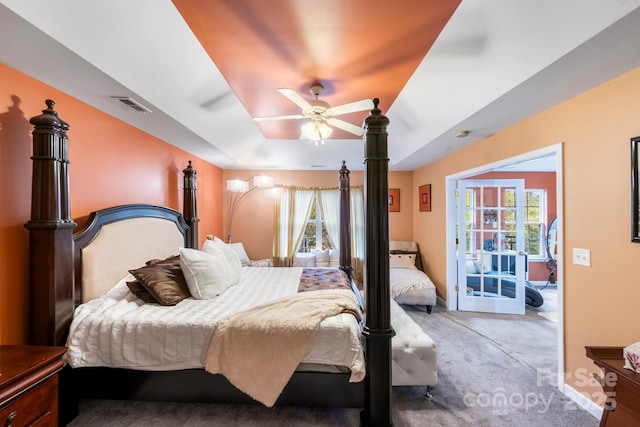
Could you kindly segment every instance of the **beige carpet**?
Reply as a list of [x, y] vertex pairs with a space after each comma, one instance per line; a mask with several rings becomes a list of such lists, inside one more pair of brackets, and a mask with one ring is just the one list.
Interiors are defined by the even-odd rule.
[[557, 294], [557, 288], [554, 286], [549, 286], [543, 289], [539, 289], [539, 292], [544, 296], [545, 302], [542, 306], [536, 309], [538, 315], [552, 322], [557, 323], [558, 314], [557, 311], [557, 303], [558, 299]]
[[[537, 314], [540, 310], [528, 308], [525, 316], [452, 312], [437, 305], [430, 316], [422, 308], [406, 307], [406, 312], [435, 340], [438, 357], [438, 383], [434, 390], [432, 399], [424, 398], [425, 387], [394, 387], [392, 394], [392, 416], [395, 427], [453, 426], [520, 427], [567, 426], [596, 427], [599, 421], [573, 403], [548, 382], [541, 379], [540, 372], [556, 372], [555, 325]], [[309, 427], [314, 426], [326, 426], [355, 427], [359, 425], [359, 409], [300, 408], [286, 407], [266, 408], [258, 405], [238, 406], [190, 403], [132, 402], [87, 400], [82, 402], [79, 415], [70, 426], [154, 426], [240, 426], [244, 427], [283, 426]]]

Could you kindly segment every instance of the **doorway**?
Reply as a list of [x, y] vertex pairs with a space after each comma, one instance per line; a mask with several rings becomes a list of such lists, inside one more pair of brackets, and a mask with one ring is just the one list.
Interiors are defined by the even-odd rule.
[[[558, 257], [556, 261], [555, 281], [557, 300], [554, 304], [557, 308], [556, 316], [557, 372], [561, 373], [564, 369], [564, 337], [562, 333], [564, 329], [563, 302], [564, 293], [563, 288], [563, 204], [563, 198], [562, 143], [537, 150], [457, 173], [446, 177], [446, 192], [447, 196], [446, 205], [446, 238], [447, 288], [447, 309], [454, 311], [458, 310], [458, 297], [456, 289], [458, 282], [457, 243], [457, 222], [456, 191], [459, 180], [476, 176], [484, 173], [505, 170], [515, 171], [524, 170], [534, 171], [538, 168], [551, 168], [555, 173], [555, 182], [556, 196], [554, 201], [556, 206], [557, 247]], [[564, 375], [557, 375], [557, 385], [562, 391], [564, 383]]]

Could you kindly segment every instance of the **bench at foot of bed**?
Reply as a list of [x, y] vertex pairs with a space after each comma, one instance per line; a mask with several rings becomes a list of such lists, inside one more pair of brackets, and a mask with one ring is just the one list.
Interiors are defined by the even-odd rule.
[[430, 397], [430, 392], [437, 382], [437, 358], [434, 342], [395, 301], [391, 299], [391, 322], [396, 334], [392, 339], [392, 386], [426, 386], [426, 396]]

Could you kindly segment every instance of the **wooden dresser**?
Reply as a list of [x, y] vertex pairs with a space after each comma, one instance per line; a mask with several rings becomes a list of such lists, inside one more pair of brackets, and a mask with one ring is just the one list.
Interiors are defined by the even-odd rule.
[[586, 355], [598, 366], [603, 370], [603, 376], [601, 382], [604, 391], [607, 395], [600, 426], [613, 426], [617, 427], [636, 426], [640, 425], [640, 374], [624, 368], [623, 347], [586, 347]]
[[0, 345], [0, 425], [17, 427], [22, 426], [58, 426], [58, 373], [64, 365], [62, 358], [67, 348], [62, 347], [29, 346]]

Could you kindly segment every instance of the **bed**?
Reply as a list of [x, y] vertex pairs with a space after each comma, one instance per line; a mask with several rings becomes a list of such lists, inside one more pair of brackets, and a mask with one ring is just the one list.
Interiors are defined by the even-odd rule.
[[[502, 272], [498, 275], [497, 266], [492, 266], [488, 268], [477, 261], [473, 260], [467, 260], [466, 264], [467, 278], [467, 292], [474, 295], [497, 296], [499, 287], [502, 296], [515, 299], [516, 279], [515, 274], [511, 273], [515, 271], [515, 264], [507, 265], [503, 266]], [[541, 307], [544, 303], [544, 297], [532, 283], [525, 279], [525, 303], [533, 307]]]
[[433, 307], [437, 301], [436, 288], [433, 282], [424, 271], [421, 254], [417, 243], [412, 241], [390, 241], [390, 275], [391, 293], [392, 297], [397, 303], [405, 305], [416, 305], [425, 306], [427, 313], [431, 313]]
[[[117, 305], [125, 318], [133, 306], [149, 307], [128, 287], [131, 277], [122, 273], [159, 262], [167, 263], [177, 252], [200, 251], [196, 195], [196, 174], [190, 162], [184, 172], [184, 204], [182, 213], [164, 207], [136, 204], [108, 208], [92, 213], [84, 225], [76, 231], [76, 224], [70, 217], [69, 194], [68, 124], [58, 117], [53, 101], [47, 99], [43, 114], [30, 119], [34, 126], [33, 145], [32, 216], [26, 225], [30, 238], [30, 284], [32, 297], [31, 310], [31, 344], [64, 345], [71, 326], [70, 343], [85, 340], [105, 353], [122, 344], [107, 345], [79, 326], [79, 320], [91, 306], [104, 315]], [[365, 316], [359, 337], [364, 367], [356, 368], [353, 364], [346, 369], [319, 369], [313, 357], [292, 374], [273, 405], [332, 406], [362, 408], [361, 418], [364, 425], [391, 425], [390, 404], [391, 375], [390, 370], [392, 327], [390, 323], [388, 239], [384, 238], [365, 242], [365, 299], [357, 302], [363, 305]], [[144, 368], [126, 362], [117, 367], [104, 367], [103, 362], [70, 348], [68, 357], [70, 362], [62, 378], [60, 415], [63, 421], [73, 416], [75, 399], [94, 398], [235, 403], [255, 403], [256, 400], [232, 384], [224, 375], [211, 373], [202, 368], [202, 350], [193, 345], [193, 354], [160, 365], [152, 356], [192, 348], [192, 340], [204, 344], [216, 337], [193, 323], [187, 327], [189, 334], [179, 332], [171, 345], [158, 345], [159, 340], [149, 340], [147, 352], [151, 359]], [[385, 236], [388, 229], [387, 192], [388, 159], [386, 152], [388, 120], [377, 107], [378, 101], [365, 122], [365, 176], [366, 196], [365, 235]], [[339, 173], [341, 196], [341, 219], [340, 270], [351, 279], [349, 233], [349, 172], [344, 162]], [[199, 301], [191, 301], [187, 298], [176, 304], [189, 307], [178, 316], [189, 317], [186, 313], [205, 312]], [[237, 318], [242, 310], [225, 308], [222, 312], [225, 329], [229, 318]], [[242, 267], [246, 271], [262, 269], [247, 280], [263, 275], [265, 267]], [[351, 313], [339, 313], [348, 323], [359, 322]], [[258, 305], [280, 299], [278, 293], [268, 301], [260, 300]], [[287, 287], [295, 287], [296, 278], [289, 280]], [[125, 356], [114, 353], [115, 359], [126, 360]], [[249, 298], [238, 291], [237, 299]], [[105, 317], [105, 324], [116, 320]]]

